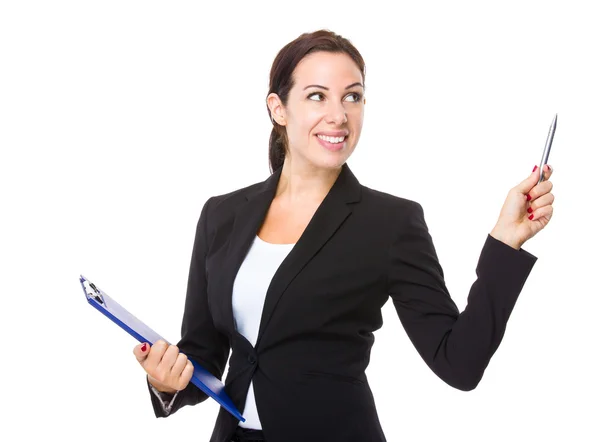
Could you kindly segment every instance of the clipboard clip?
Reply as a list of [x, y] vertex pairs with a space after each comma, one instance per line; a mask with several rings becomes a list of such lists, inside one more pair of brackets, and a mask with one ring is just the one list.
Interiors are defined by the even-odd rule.
[[80, 282], [84, 291], [85, 295], [88, 300], [93, 299], [99, 303], [103, 305], [105, 304], [103, 293], [100, 289], [98, 289], [95, 285], [82, 275], [80, 275]]

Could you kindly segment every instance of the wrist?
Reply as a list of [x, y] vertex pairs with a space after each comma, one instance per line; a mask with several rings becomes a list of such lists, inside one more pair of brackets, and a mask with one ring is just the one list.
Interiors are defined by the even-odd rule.
[[494, 228], [490, 233], [490, 237], [491, 236], [499, 241], [500, 241], [518, 251], [522, 247], [522, 243], [511, 238], [500, 230], [495, 227]]
[[148, 382], [158, 391], [162, 393], [170, 394], [174, 394], [178, 392], [177, 391], [159, 382], [155, 379], [151, 377], [148, 374], [147, 378]]

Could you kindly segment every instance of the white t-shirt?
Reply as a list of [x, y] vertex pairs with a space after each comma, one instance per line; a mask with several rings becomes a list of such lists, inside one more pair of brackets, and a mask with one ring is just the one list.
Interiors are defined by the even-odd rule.
[[[254, 346], [256, 342], [267, 290], [275, 273], [295, 244], [274, 244], [263, 241], [260, 237], [256, 236], [236, 276], [233, 287], [232, 301], [234, 320], [237, 331], [241, 334]], [[259, 418], [254, 395], [253, 383], [251, 382], [248, 392], [245, 407], [242, 414], [247, 421], [238, 423], [242, 427], [261, 430], [262, 426]]]

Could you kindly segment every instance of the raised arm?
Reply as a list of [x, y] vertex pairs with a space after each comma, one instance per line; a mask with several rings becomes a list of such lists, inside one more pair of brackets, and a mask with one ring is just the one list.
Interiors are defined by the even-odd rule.
[[398, 228], [398, 233], [389, 250], [388, 290], [403, 326], [419, 354], [435, 374], [452, 387], [466, 391], [474, 389], [479, 383], [490, 360], [502, 340], [509, 317], [526, 280], [537, 258], [523, 249], [517, 250], [488, 235], [483, 246], [476, 269], [477, 278], [470, 289], [467, 306], [463, 312], [459, 312], [445, 285], [443, 272], [424, 218], [423, 208], [419, 203], [413, 202]]

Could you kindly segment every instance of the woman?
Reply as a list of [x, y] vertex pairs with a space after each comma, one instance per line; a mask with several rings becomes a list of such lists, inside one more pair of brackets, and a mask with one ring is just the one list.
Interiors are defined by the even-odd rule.
[[381, 307], [391, 297], [402, 324], [422, 358], [439, 377], [453, 387], [467, 391], [475, 388], [502, 338], [512, 308], [537, 258], [520, 247], [542, 229], [552, 217], [551, 169], [544, 170], [545, 181], [538, 184], [538, 170], [509, 192], [498, 220], [484, 244], [465, 311], [460, 313], [449, 295], [420, 203], [362, 187], [345, 163], [358, 143], [363, 122], [365, 65], [360, 54], [349, 41], [325, 30], [302, 35], [279, 51], [271, 70], [267, 106], [274, 126], [268, 150], [272, 174], [267, 180], [224, 195], [210, 197], [201, 211], [193, 251], [180, 342], [175, 346], [160, 342], [135, 346], [134, 354], [146, 372], [155, 415], [164, 418], [184, 406], [202, 402], [208, 397], [189, 381], [193, 369], [187, 355], [221, 379], [231, 349], [225, 389], [247, 421], [241, 423], [221, 407], [211, 441], [264, 440], [269, 442], [344, 441], [385, 441], [365, 373], [375, 332], [382, 324]]

